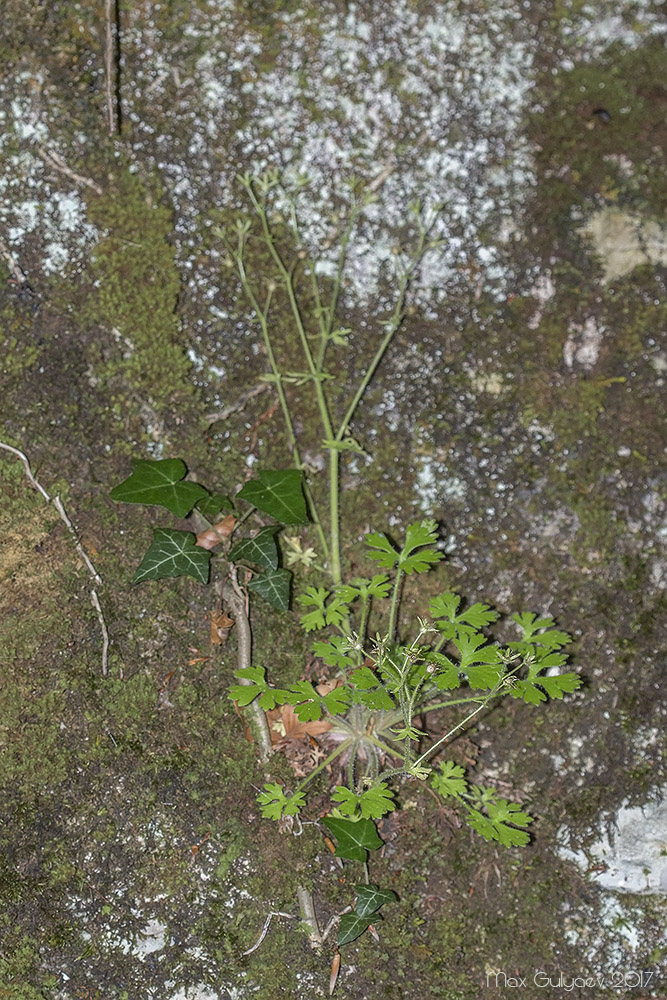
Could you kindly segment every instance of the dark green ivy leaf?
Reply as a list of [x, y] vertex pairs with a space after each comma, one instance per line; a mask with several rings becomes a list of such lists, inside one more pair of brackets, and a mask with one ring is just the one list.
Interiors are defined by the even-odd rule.
[[373, 917], [363, 917], [354, 912], [341, 916], [337, 939], [338, 946], [349, 943], [362, 935], [373, 922]]
[[384, 843], [379, 836], [374, 822], [369, 819], [362, 819], [356, 821], [327, 816], [322, 821], [336, 838], [338, 842], [334, 856], [352, 860], [367, 861], [367, 851], [379, 849]]
[[217, 495], [208, 495], [197, 501], [196, 506], [206, 518], [212, 521], [221, 510], [234, 511], [234, 505], [228, 496], [215, 494]]
[[275, 536], [281, 530], [279, 525], [272, 525], [261, 528], [254, 537], [243, 539], [234, 546], [229, 554], [229, 560], [233, 562], [241, 560], [255, 564], [265, 569], [275, 570], [278, 568], [279, 554]]
[[289, 607], [290, 586], [292, 574], [289, 570], [277, 569], [268, 571], [254, 577], [248, 584], [248, 589], [256, 592], [262, 597], [273, 607], [281, 611], [286, 611]]
[[398, 900], [398, 896], [393, 890], [381, 889], [376, 885], [372, 884], [364, 885], [356, 885], [358, 895], [355, 908], [357, 914], [361, 917], [367, 917], [374, 913], [387, 903]]
[[297, 470], [266, 470], [259, 473], [259, 480], [251, 480], [244, 485], [238, 496], [284, 524], [306, 524], [309, 520], [302, 485], [302, 473]]
[[196, 536], [190, 532], [170, 529], [154, 529], [154, 538], [134, 576], [133, 582], [137, 583], [152, 579], [159, 579], [171, 577], [190, 576], [205, 584], [208, 583], [211, 552], [196, 546]]
[[209, 494], [204, 488], [196, 483], [183, 481], [187, 471], [185, 463], [179, 459], [155, 460], [135, 460], [132, 475], [111, 490], [110, 496], [113, 500], [130, 503], [162, 506], [178, 517], [186, 517], [195, 505]]

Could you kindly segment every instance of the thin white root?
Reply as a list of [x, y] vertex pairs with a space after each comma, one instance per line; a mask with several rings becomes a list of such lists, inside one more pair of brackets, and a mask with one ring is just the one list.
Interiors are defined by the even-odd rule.
[[[12, 446], [0, 441], [0, 447], [14, 455], [21, 460], [24, 466], [26, 475], [32, 486], [41, 494], [45, 501], [52, 504], [65, 524], [74, 542], [76, 550], [85, 564], [92, 579], [96, 585], [102, 585], [102, 580], [89, 557], [83, 548], [73, 524], [67, 514], [59, 496], [51, 497], [49, 494], [34, 476], [32, 472], [29, 460], [23, 452]], [[108, 676], [108, 659], [109, 635], [100, 603], [96, 590], [92, 588], [91, 593], [91, 601], [96, 612], [102, 633], [102, 676]]]
[[242, 953], [243, 957], [249, 955], [260, 947], [267, 934], [271, 921], [275, 917], [284, 917], [290, 919], [296, 919], [296, 915], [287, 913], [280, 911], [270, 911], [266, 919], [261, 933], [257, 941], [253, 946]]
[[92, 588], [91, 593], [92, 604], [96, 611], [103, 637], [102, 654], [102, 674], [105, 678], [108, 674], [108, 659], [109, 637], [101, 606], [99, 600], [96, 590]]

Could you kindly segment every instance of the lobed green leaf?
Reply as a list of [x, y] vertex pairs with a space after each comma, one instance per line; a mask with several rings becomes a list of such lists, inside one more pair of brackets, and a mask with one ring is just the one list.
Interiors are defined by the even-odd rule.
[[302, 473], [298, 470], [264, 470], [259, 473], [259, 480], [249, 480], [237, 495], [284, 524], [306, 524], [309, 520], [302, 484]]
[[211, 552], [196, 546], [196, 536], [190, 532], [171, 529], [153, 529], [153, 541], [136, 571], [133, 580], [135, 584], [146, 580], [190, 576], [205, 584], [208, 584]]
[[113, 500], [136, 504], [157, 505], [165, 508], [178, 517], [186, 517], [198, 502], [208, 497], [207, 491], [197, 483], [183, 481], [187, 471], [185, 463], [179, 459], [167, 459], [163, 460], [135, 460], [133, 473], [125, 480], [111, 490], [110, 495]]

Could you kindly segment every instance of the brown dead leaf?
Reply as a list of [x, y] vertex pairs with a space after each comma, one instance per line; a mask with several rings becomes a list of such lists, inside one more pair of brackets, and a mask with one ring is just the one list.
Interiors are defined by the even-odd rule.
[[236, 516], [231, 514], [197, 535], [196, 545], [208, 550], [212, 549], [230, 536], [236, 523]]
[[227, 641], [230, 630], [235, 621], [223, 610], [210, 612], [210, 640], [213, 645], [222, 645]]
[[324, 720], [302, 722], [298, 717], [292, 705], [286, 704], [278, 708], [267, 712], [267, 718], [270, 726], [272, 742], [276, 744], [302, 740], [307, 741], [309, 737], [314, 737], [328, 731], [331, 727], [331, 722]]

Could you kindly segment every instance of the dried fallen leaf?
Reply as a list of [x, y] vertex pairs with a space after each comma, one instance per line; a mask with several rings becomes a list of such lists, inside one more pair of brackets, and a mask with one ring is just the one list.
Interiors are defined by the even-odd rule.
[[329, 989], [329, 995], [331, 996], [334, 992], [340, 968], [341, 960], [340, 952], [336, 951], [332, 962]]
[[229, 635], [229, 631], [234, 624], [234, 620], [223, 610], [210, 612], [210, 640], [213, 645], [221, 645], [225, 643]]
[[212, 549], [230, 536], [236, 523], [236, 519], [235, 515], [229, 514], [222, 520], [214, 525], [198, 534], [196, 540], [196, 545], [208, 550]]
[[300, 720], [292, 705], [287, 704], [266, 713], [271, 730], [273, 743], [280, 743], [291, 741], [307, 740], [310, 736], [317, 736], [331, 729], [331, 722], [323, 720], [304, 722]]

